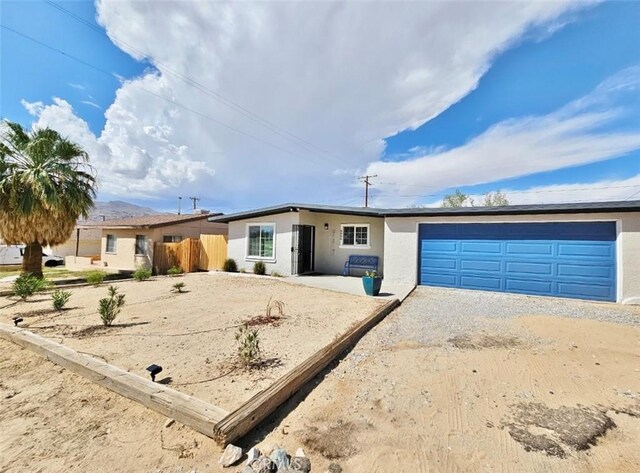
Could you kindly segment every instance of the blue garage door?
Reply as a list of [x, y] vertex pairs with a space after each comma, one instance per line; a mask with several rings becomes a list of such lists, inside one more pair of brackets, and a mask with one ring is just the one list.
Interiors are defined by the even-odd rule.
[[571, 223], [558, 223], [448, 224], [420, 224], [419, 229], [419, 284], [426, 285], [507, 292], [609, 301], [616, 301], [616, 222], [587, 222]]

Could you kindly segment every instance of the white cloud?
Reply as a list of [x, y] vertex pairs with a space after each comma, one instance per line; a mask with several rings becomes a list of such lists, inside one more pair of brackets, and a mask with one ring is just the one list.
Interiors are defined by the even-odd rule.
[[[349, 185], [355, 174], [382, 155], [384, 138], [425, 123], [473, 90], [494, 57], [533, 28], [557, 24], [565, 13], [584, 7], [585, 2], [382, 2], [146, 2], [123, 0], [97, 2], [98, 17], [115, 43], [134, 57], [149, 59], [159, 70], [122, 83], [114, 103], [106, 110], [106, 125], [100, 136], [93, 136], [65, 101], [56, 100], [52, 105], [28, 104], [39, 123], [62, 128], [93, 152], [105, 193], [172, 197], [186, 190], [233, 206], [252, 206], [287, 200], [318, 201], [354, 197]], [[182, 74], [303, 139], [305, 146], [297, 145], [180, 80], [168, 70]], [[276, 149], [215, 123], [202, 114], [274, 144]], [[309, 151], [309, 143], [329, 152]]]
[[[640, 149], [640, 128], [636, 110], [628, 110], [616, 103], [638, 99], [640, 87], [640, 66], [625, 70], [606, 80], [591, 93], [548, 115], [510, 119], [491, 126], [488, 130], [459, 147], [397, 162], [375, 162], [368, 167], [367, 172], [384, 176], [385, 184], [380, 184], [380, 192], [375, 202], [379, 206], [416, 204], [419, 198], [409, 196], [416, 193], [415, 188], [420, 185], [432, 192], [453, 187], [471, 186], [529, 174], [559, 169], [613, 158]], [[626, 119], [627, 129], [613, 132], [611, 125]], [[627, 126], [635, 122], [636, 126]]]
[[89, 100], [83, 100], [80, 102], [84, 104], [102, 110], [102, 107], [94, 102], [93, 102]]

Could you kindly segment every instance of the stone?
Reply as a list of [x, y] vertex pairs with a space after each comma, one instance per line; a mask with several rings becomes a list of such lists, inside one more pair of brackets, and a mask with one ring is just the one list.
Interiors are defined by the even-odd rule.
[[328, 473], [342, 473], [342, 468], [339, 464], [335, 463], [331, 463], [328, 468]]
[[239, 461], [242, 457], [242, 448], [229, 444], [225, 449], [218, 463], [224, 467], [228, 467], [233, 465]]
[[290, 470], [297, 473], [309, 473], [311, 469], [311, 461], [306, 457], [295, 456], [291, 458], [290, 465]]
[[273, 450], [270, 455], [270, 459], [274, 462], [277, 467], [278, 471], [286, 470], [289, 466], [290, 463], [288, 454], [285, 449], [280, 448], [276, 448], [278, 449]]
[[173, 419], [169, 419], [165, 422], [164, 427], [167, 428], [168, 428], [172, 426], [175, 422], [175, 420]]
[[254, 473], [276, 473], [278, 469], [275, 463], [269, 458], [265, 456], [261, 456], [250, 465]]
[[304, 450], [302, 448], [298, 448], [295, 453], [295, 457], [306, 457]]
[[247, 454], [248, 458], [246, 462], [247, 465], [251, 465], [252, 462], [258, 459], [261, 455], [261, 454], [260, 450], [256, 447], [252, 447], [248, 452]]
[[246, 464], [242, 471], [242, 473], [254, 473], [254, 471], [252, 467], [247, 465]]

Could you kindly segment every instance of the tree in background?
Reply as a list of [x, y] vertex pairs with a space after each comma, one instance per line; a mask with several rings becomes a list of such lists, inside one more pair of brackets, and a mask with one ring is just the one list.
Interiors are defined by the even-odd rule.
[[38, 129], [28, 132], [16, 123], [6, 121], [0, 125], [0, 237], [8, 244], [26, 244], [21, 271], [42, 278], [42, 246], [60, 245], [69, 239], [80, 216], [87, 217], [93, 205], [96, 194], [96, 181], [88, 161], [88, 155], [82, 148], [62, 137], [55, 131], [49, 128]]
[[[453, 194], [445, 195], [441, 204], [441, 207], [446, 208], [453, 208], [469, 206], [475, 206], [475, 202], [473, 198], [457, 189]], [[496, 191], [494, 192], [489, 192], [484, 195], [482, 206], [506, 206], [510, 204], [505, 194], [500, 191]]]

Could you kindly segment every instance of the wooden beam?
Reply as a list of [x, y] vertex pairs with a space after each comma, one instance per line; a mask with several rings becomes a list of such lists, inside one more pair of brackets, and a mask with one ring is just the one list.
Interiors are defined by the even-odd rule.
[[223, 445], [234, 441], [246, 434], [288, 399], [339, 355], [354, 344], [368, 331], [401, 303], [395, 298], [377, 310], [371, 315], [321, 350], [317, 352], [301, 364], [275, 382], [270, 387], [255, 395], [239, 408], [220, 421], [215, 430], [215, 440]]
[[139, 402], [143, 405], [186, 425], [210, 437], [215, 434], [215, 425], [229, 414], [228, 412], [216, 406], [126, 371], [87, 355], [79, 353], [72, 349], [23, 329], [17, 328], [4, 324], [0, 324], [0, 337], [32, 351], [52, 362], [61, 366], [125, 397]]

